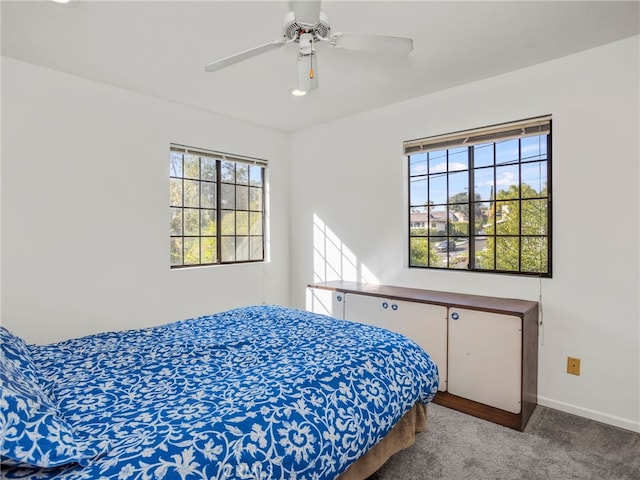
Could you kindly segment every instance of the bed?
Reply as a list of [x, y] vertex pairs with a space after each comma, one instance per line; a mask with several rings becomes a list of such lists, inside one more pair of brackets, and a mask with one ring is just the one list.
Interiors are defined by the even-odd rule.
[[242, 308], [150, 328], [98, 334], [47, 345], [29, 345], [2, 327], [1, 420], [3, 478], [64, 479], [310, 479], [356, 480], [368, 477], [395, 451], [412, 443], [414, 432], [425, 428], [425, 405], [434, 397], [438, 387], [437, 367], [426, 352], [406, 337], [383, 329], [275, 305], [261, 305]]

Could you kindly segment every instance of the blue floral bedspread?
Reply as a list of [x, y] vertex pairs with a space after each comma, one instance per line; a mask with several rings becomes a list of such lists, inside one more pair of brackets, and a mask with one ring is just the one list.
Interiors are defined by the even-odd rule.
[[84, 466], [74, 464], [37, 470], [21, 468], [2, 469], [5, 478], [108, 479], [114, 480], [175, 478], [180, 479], [334, 479], [390, 431], [391, 427], [417, 402], [428, 403], [438, 389], [438, 370], [428, 355], [412, 341], [391, 331], [279, 306], [253, 306], [147, 329], [100, 334], [43, 346], [30, 346], [31, 354], [51, 389], [50, 394], [87, 452], [99, 452]]

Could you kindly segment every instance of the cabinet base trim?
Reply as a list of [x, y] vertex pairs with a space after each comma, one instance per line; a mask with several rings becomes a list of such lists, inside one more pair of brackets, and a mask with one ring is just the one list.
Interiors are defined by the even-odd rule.
[[515, 414], [493, 407], [454, 395], [447, 392], [439, 391], [432, 402], [479, 418], [481, 418], [519, 431], [523, 431], [534, 408], [528, 408], [522, 410], [527, 412], [526, 416], [523, 413]]

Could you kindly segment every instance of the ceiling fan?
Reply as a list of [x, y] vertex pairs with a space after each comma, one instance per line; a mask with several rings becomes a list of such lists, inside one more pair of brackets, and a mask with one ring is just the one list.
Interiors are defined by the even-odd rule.
[[318, 42], [326, 42], [333, 47], [354, 50], [393, 55], [407, 55], [413, 50], [413, 40], [409, 38], [384, 36], [372, 34], [342, 33], [331, 33], [331, 29], [328, 16], [321, 10], [321, 0], [292, 0], [290, 4], [291, 9], [285, 17], [282, 32], [282, 37], [275, 40], [214, 62], [205, 66], [206, 72], [213, 72], [258, 55], [292, 43], [298, 43], [298, 81], [297, 88], [291, 91], [295, 95], [301, 96], [318, 87], [317, 65], [315, 45]]

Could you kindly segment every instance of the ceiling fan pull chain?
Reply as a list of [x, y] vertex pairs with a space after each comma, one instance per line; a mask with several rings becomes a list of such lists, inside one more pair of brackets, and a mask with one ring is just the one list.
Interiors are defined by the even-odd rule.
[[314, 55], [313, 42], [313, 38], [311, 41], [311, 46], [310, 65], [309, 78], [312, 79], [314, 78], [313, 61]]

